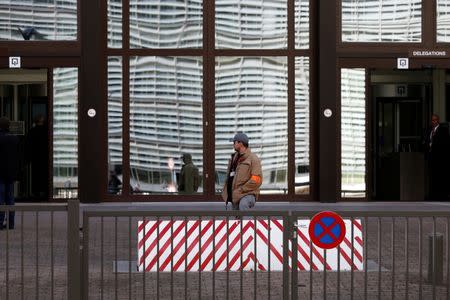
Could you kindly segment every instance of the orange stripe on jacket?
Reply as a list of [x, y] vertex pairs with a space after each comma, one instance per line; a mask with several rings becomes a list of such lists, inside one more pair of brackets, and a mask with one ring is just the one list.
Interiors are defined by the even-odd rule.
[[262, 183], [261, 182], [261, 177], [257, 175], [252, 175], [250, 179], [254, 181], [258, 184]]

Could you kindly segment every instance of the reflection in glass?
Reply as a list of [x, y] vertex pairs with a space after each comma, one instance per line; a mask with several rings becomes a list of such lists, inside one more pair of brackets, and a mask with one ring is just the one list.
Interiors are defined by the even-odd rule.
[[0, 40], [77, 40], [77, 0], [44, 1], [30, 0], [0, 0]]
[[78, 184], [78, 111], [78, 68], [55, 68], [53, 71], [53, 182], [54, 198], [77, 198]]
[[437, 19], [436, 23], [437, 27], [437, 42], [446, 42], [446, 43], [450, 42], [450, 0], [437, 0], [437, 13], [436, 17]]
[[108, 194], [120, 194], [122, 186], [122, 168], [123, 142], [122, 137], [123, 133], [122, 116], [122, 76], [122, 57], [109, 57], [108, 60], [108, 172]]
[[252, 151], [258, 155], [261, 160], [263, 172], [263, 183], [261, 187], [261, 193], [287, 193], [287, 148], [288, 144], [287, 131], [287, 59], [283, 57], [217, 57], [216, 62], [216, 74], [215, 87], [216, 95], [215, 154], [216, 192], [221, 192], [226, 176], [228, 161], [233, 151], [233, 146], [229, 139], [233, 137], [236, 132], [241, 131], [246, 133], [249, 138], [249, 145]]
[[367, 0], [363, 1], [355, 0], [342, 0], [342, 42], [420, 42], [422, 30], [422, 0]]
[[341, 69], [341, 174], [341, 181], [342, 197], [365, 197], [366, 193], [366, 181], [365, 177], [366, 171], [366, 122], [365, 79], [365, 69]]
[[122, 0], [107, 0], [107, 21], [108, 31], [107, 29], [108, 35], [108, 48], [122, 48]]
[[[203, 172], [203, 135], [202, 118], [203, 114], [202, 97], [203, 64], [201, 57], [130, 57], [130, 150], [131, 188], [134, 193], [172, 193], [178, 191], [180, 173], [183, 164], [182, 157], [183, 152], [190, 154], [194, 165], [199, 169], [199, 177]], [[197, 192], [203, 191], [201, 182]]]
[[297, 49], [309, 49], [309, 35], [310, 31], [309, 16], [309, 0], [295, 0], [295, 44]]
[[130, 0], [130, 48], [202, 48], [202, 39], [203, 7], [202, 0]]
[[295, 64], [296, 68], [295, 79], [295, 165], [296, 169], [295, 174], [295, 190], [296, 194], [310, 194], [309, 147], [309, 130], [310, 126], [309, 113], [309, 57], [296, 57]]
[[216, 0], [216, 17], [215, 21], [216, 47], [221, 49], [228, 48], [248, 49], [249, 48], [287, 48], [287, 0], [262, 0], [256, 1], [240, 0], [236, 1], [220, 0]]

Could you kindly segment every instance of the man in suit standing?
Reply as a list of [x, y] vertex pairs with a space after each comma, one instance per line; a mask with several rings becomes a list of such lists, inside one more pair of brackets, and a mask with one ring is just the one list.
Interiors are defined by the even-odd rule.
[[433, 114], [431, 118], [431, 125], [427, 132], [425, 139], [426, 156], [428, 161], [429, 171], [429, 200], [447, 200], [448, 186], [450, 183], [446, 174], [448, 171], [449, 160], [450, 140], [448, 128], [440, 124], [440, 119], [437, 114]]
[[[19, 142], [18, 137], [9, 133], [10, 122], [9, 119], [2, 117], [0, 120], [0, 205], [14, 205], [14, 198], [13, 183], [18, 171], [18, 148]], [[14, 223], [15, 214], [13, 210], [9, 212], [8, 220], [8, 224], [4, 225], [5, 213], [4, 211], [0, 211], [0, 230], [5, 229], [7, 225], [9, 229], [13, 229], [15, 224]]]

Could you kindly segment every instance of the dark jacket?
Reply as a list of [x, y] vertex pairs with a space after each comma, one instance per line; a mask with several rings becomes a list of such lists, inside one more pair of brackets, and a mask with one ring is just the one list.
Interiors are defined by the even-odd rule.
[[184, 164], [181, 169], [179, 180], [178, 191], [181, 193], [191, 194], [192, 193], [197, 192], [200, 182], [199, 169], [193, 164], [191, 155], [186, 153], [183, 157]]
[[12, 182], [16, 177], [18, 173], [19, 165], [19, 140], [17, 136], [11, 135], [6, 131], [0, 130], [0, 179], [8, 182]]

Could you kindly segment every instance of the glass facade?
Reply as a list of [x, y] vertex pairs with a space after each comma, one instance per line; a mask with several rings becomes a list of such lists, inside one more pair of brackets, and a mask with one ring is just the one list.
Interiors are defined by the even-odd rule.
[[309, 68], [310, 65], [308, 57], [297, 57], [295, 61], [295, 144], [295, 194], [310, 194], [310, 164], [309, 160], [310, 140], [310, 104], [309, 81], [310, 83]]
[[261, 193], [287, 193], [287, 146], [288, 142], [287, 129], [287, 59], [283, 57], [217, 57], [216, 62], [215, 75], [216, 105], [215, 116], [216, 120], [215, 155], [216, 190], [222, 189], [226, 175], [228, 161], [233, 151], [233, 144], [228, 140], [240, 131], [245, 132], [249, 138], [249, 146], [253, 153], [257, 154], [261, 160], [263, 172], [263, 183], [261, 187]]
[[55, 68], [53, 71], [53, 191], [53, 198], [78, 198], [78, 68]]
[[364, 1], [354, 0], [342, 0], [342, 42], [420, 42], [422, 33], [422, 0], [368, 0]]
[[[220, 0], [216, 0], [215, 23], [215, 32], [216, 36], [215, 41], [216, 48], [223, 49], [228, 49], [232, 48], [241, 49], [246, 49], [287, 48], [287, 0], [242, 0], [236, 1]], [[299, 28], [300, 32], [303, 29]]]
[[342, 197], [366, 197], [366, 112], [365, 69], [341, 69], [341, 183]]
[[123, 94], [122, 79], [123, 81], [122, 66], [122, 57], [109, 57], [108, 60], [108, 170], [109, 174], [108, 181], [108, 194], [120, 194], [122, 186], [123, 145], [123, 103], [122, 98]]
[[203, 41], [202, 23], [203, 21], [203, 0], [141, 0], [130, 0], [130, 48], [201, 48]]
[[309, 49], [310, 19], [310, 10], [309, 6], [310, 6], [309, 0], [295, 0], [295, 47], [298, 49]]
[[450, 42], [450, 1], [448, 0], [437, 0], [437, 5], [436, 3], [437, 9], [436, 17], [437, 35], [437, 42], [442, 42], [446, 43]]
[[123, 18], [122, 13], [123, 9], [122, 4], [122, 0], [107, 0], [107, 16], [108, 48], [122, 48], [122, 25]]
[[0, 41], [11, 40], [77, 40], [77, 0], [53, 0], [49, 1], [29, 0], [0, 0]]
[[[132, 192], [141, 194], [154, 193], [175, 193], [180, 191], [178, 181], [183, 163], [182, 157], [183, 153], [190, 154], [194, 165], [198, 168], [200, 176], [203, 172], [203, 106], [202, 102], [203, 86], [203, 66], [201, 57], [164, 57], [145, 56], [130, 58], [130, 172], [130, 184]], [[203, 192], [201, 185], [196, 192]]]

